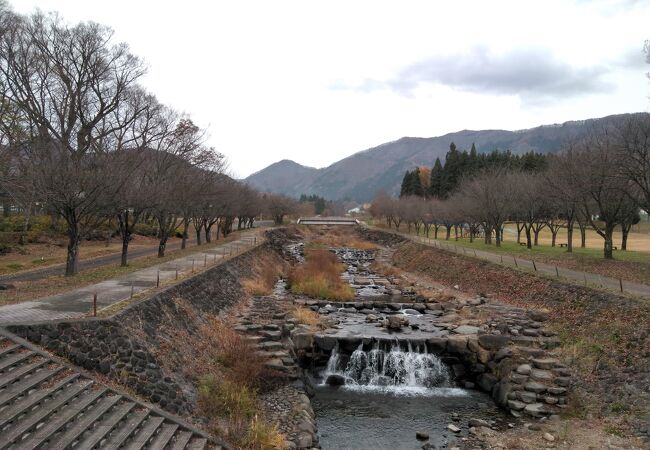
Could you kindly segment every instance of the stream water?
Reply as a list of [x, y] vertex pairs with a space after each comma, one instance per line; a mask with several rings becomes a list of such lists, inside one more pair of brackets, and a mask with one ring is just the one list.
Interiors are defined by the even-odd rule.
[[[422, 449], [427, 442], [437, 449], [447, 448], [467, 437], [467, 422], [473, 418], [486, 420], [496, 427], [505, 423], [505, 416], [486, 393], [455, 387], [448, 367], [434, 354], [427, 353], [426, 349], [404, 343], [409, 339], [402, 339], [402, 344], [376, 344], [371, 348], [360, 346], [350, 354], [339, 352], [338, 345], [333, 349], [326, 366], [314, 374], [315, 395], [312, 400], [318, 428], [320, 445], [326, 450], [355, 449], [366, 450], [409, 450]], [[373, 252], [345, 249], [332, 249], [348, 267], [342, 277], [355, 289], [357, 298], [387, 296], [389, 289], [374, 282], [376, 275], [370, 270], [369, 263], [374, 257]], [[352, 331], [357, 335], [371, 335], [382, 332], [375, 325], [366, 323], [364, 315], [352, 313], [345, 317], [334, 316], [339, 320], [339, 332]], [[423, 321], [416, 333], [432, 337], [436, 331]], [[352, 280], [361, 276], [370, 279], [370, 285], [360, 286]], [[457, 434], [447, 429], [449, 423], [455, 423], [462, 431]], [[428, 440], [417, 440], [416, 431], [428, 434]], [[328, 385], [327, 379], [335, 376], [338, 386]], [[414, 337], [410, 330], [404, 330], [403, 337]], [[403, 301], [406, 297], [385, 299], [389, 301]], [[399, 311], [421, 316], [419, 311]]]
[[348, 390], [365, 391], [374, 391], [398, 394], [414, 394], [427, 395], [432, 387], [450, 387], [450, 376], [447, 368], [436, 355], [420, 352], [418, 348], [412, 349], [410, 345], [406, 351], [398, 345], [394, 345], [388, 349], [381, 349], [378, 344], [370, 350], [365, 351], [362, 345], [351, 354], [347, 362], [343, 362], [337, 347], [333, 349], [323, 375], [324, 380], [333, 375], [343, 376], [345, 380], [345, 386]]

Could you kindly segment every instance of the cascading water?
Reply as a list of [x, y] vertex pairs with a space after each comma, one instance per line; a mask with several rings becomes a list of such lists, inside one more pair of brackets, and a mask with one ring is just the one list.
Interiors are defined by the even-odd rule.
[[324, 372], [324, 380], [331, 375], [339, 375], [344, 377], [346, 386], [356, 388], [372, 390], [384, 390], [399, 393], [422, 393], [433, 387], [447, 387], [451, 384], [448, 370], [439, 358], [435, 355], [424, 352], [420, 352], [418, 347], [414, 350], [409, 346], [407, 351], [402, 350], [399, 344], [395, 344], [388, 350], [381, 349], [378, 345], [366, 352], [361, 344], [351, 355], [346, 365], [342, 367], [342, 360], [336, 347], [333, 349]]

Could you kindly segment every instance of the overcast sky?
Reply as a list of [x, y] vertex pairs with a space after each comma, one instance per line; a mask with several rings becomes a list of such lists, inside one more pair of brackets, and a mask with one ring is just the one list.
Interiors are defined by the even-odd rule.
[[228, 157], [233, 174], [241, 178], [280, 159], [290, 159], [309, 166], [322, 167], [361, 150], [406, 136], [430, 137], [464, 129], [521, 129], [538, 125], [649, 109], [650, 86], [643, 51], [644, 40], [650, 39], [650, 1], [634, 0], [427, 1], [329, 0], [322, 1], [242, 0], [223, 1], [67, 0], [10, 0], [15, 10], [28, 13], [37, 8], [59, 11], [70, 23], [88, 19], [113, 27], [117, 40], [129, 42], [133, 52], [147, 60], [150, 70], [143, 83], [163, 102], [189, 114], [196, 123], [209, 128], [209, 143]]

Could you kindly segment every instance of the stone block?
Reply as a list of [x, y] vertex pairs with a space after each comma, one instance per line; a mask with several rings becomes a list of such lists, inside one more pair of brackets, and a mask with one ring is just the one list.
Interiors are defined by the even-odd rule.
[[480, 345], [485, 348], [489, 350], [497, 351], [509, 344], [510, 340], [509, 336], [502, 335], [488, 334], [479, 334], [478, 337]]

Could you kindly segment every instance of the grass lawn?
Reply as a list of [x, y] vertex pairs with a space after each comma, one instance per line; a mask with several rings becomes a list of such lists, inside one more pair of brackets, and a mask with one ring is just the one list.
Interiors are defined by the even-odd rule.
[[[59, 242], [41, 243], [31, 243], [21, 246], [15, 245], [11, 253], [0, 255], [0, 275], [5, 275], [13, 273], [65, 263], [67, 255], [67, 241], [62, 237]], [[82, 241], [80, 248], [80, 260], [93, 258], [111, 254], [120, 254], [122, 246], [120, 239], [113, 239], [108, 244], [104, 241]], [[129, 252], [145, 248], [155, 248], [158, 244], [158, 239], [136, 235], [129, 246]], [[180, 241], [176, 238], [170, 238], [169, 243]]]
[[[439, 241], [459, 246], [501, 254], [514, 256], [560, 266], [570, 269], [584, 271], [634, 282], [650, 284], [650, 251], [624, 251], [618, 250], [614, 252], [614, 260], [603, 260], [603, 240], [591, 229], [586, 242], [594, 244], [580, 249], [579, 232], [574, 234], [574, 244], [573, 253], [567, 253], [566, 248], [550, 247], [550, 232], [547, 242], [540, 232], [540, 244], [530, 250], [516, 242], [516, 234], [511, 235], [506, 231], [504, 241], [498, 249], [494, 244], [485, 244], [482, 239], [476, 239], [471, 244], [467, 238], [455, 241], [453, 231], [449, 241], [444, 240], [445, 232], [444, 228], [438, 232]], [[650, 240], [650, 236], [640, 233], [630, 234], [630, 242], [645, 242], [644, 237]], [[406, 226], [402, 225], [400, 231], [407, 232]], [[558, 236], [558, 243], [567, 241], [562, 239]], [[433, 238], [433, 228], [430, 233], [430, 237]], [[387, 228], [382, 223], [380, 227]], [[628, 248], [635, 248], [631, 244]], [[421, 230], [421, 236], [425, 232]]]
[[203, 251], [239, 238], [239, 232], [233, 232], [226, 239], [222, 238], [209, 244], [198, 246], [194, 245], [184, 250], [177, 250], [169, 253], [164, 257], [150, 256], [133, 259], [127, 267], [122, 267], [117, 263], [83, 271], [72, 277], [66, 277], [62, 275], [53, 276], [37, 281], [11, 282], [17, 289], [0, 291], [0, 305], [3, 305], [27, 301], [46, 296], [53, 295], [121, 276], [135, 271]]

